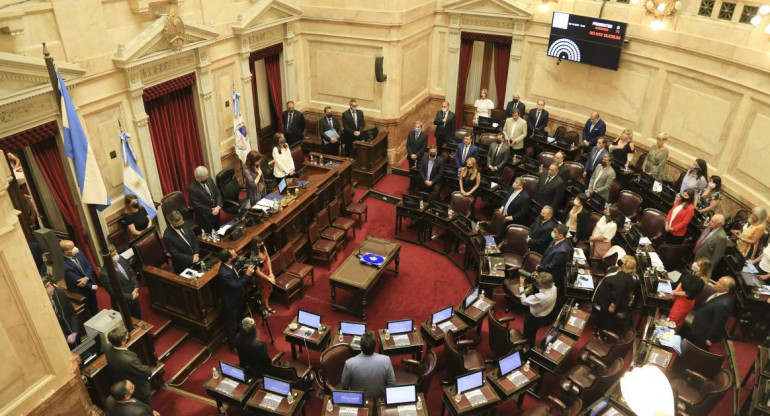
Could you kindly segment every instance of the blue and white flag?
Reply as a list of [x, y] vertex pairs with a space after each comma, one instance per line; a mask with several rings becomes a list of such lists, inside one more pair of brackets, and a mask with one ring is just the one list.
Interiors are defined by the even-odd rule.
[[240, 94], [234, 91], [232, 96], [233, 102], [234, 130], [234, 145], [236, 153], [242, 162], [245, 163], [247, 155], [251, 150], [251, 146], [247, 137], [247, 130], [242, 118], [240, 111], [240, 104], [239, 102]]
[[60, 73], [57, 69], [57, 75], [61, 97], [61, 107], [65, 155], [72, 159], [75, 169], [77, 182], [80, 192], [82, 203], [96, 205], [100, 211], [108, 207], [111, 202], [100, 171], [84, 130]]
[[121, 145], [121, 154], [123, 162], [123, 173], [124, 195], [132, 194], [136, 196], [140, 205], [146, 210], [151, 219], [155, 218], [157, 213], [147, 184], [137, 163], [137, 158], [129, 141], [131, 135], [122, 131], [120, 135]]

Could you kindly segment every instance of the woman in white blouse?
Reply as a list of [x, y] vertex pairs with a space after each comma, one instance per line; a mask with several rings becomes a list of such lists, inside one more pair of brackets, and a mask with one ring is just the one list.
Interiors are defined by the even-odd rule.
[[617, 231], [619, 225], [623, 220], [623, 215], [615, 205], [609, 205], [605, 210], [604, 215], [596, 224], [589, 239], [590, 249], [590, 257], [596, 259], [601, 259], [612, 245], [612, 241]]
[[478, 122], [478, 116], [491, 117], [491, 111], [494, 107], [494, 104], [491, 99], [488, 98], [488, 89], [481, 89], [481, 97], [474, 102], [475, 112], [473, 122], [475, 126]]
[[287, 176], [293, 176], [295, 173], [295, 168], [290, 149], [286, 142], [284, 135], [280, 133], [276, 133], [274, 137], [277, 143], [272, 152], [274, 163], [274, 176], [279, 181]]

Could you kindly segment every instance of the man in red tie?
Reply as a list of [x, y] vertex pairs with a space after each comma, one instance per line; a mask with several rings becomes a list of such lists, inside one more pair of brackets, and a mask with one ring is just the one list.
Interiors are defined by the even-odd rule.
[[724, 255], [727, 242], [727, 235], [723, 228], [725, 217], [721, 214], [715, 214], [711, 219], [707, 227], [696, 241], [693, 248], [694, 258], [706, 257], [710, 259], [713, 267], [715, 267]]

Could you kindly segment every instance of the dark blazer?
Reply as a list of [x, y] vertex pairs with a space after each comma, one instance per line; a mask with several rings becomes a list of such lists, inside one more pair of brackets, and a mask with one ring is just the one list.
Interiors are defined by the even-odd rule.
[[[530, 197], [526, 190], [522, 189], [519, 193], [508, 206], [508, 209], [502, 214], [505, 216], [513, 216], [515, 223], [520, 223], [520, 220], [528, 215], [528, 212]], [[504, 209], [514, 191], [512, 188], [511, 190], [504, 200], [502, 207]]]
[[288, 123], [288, 110], [282, 112], [282, 119], [284, 127], [284, 134], [290, 146], [291, 145], [300, 142], [304, 139], [304, 133], [306, 126], [306, 122], [303, 114], [295, 109], [293, 113], [292, 122], [290, 126]]
[[[325, 116], [318, 120], [317, 125], [317, 129], [322, 140], [322, 143], [326, 145], [330, 144], [330, 138], [323, 132], [325, 132], [332, 128], [336, 131], [338, 135], [342, 136], [341, 135], [342, 130], [339, 118], [332, 116], [332, 127], [329, 126], [328, 120]], [[339, 144], [341, 137], [337, 140]]]
[[571, 177], [569, 169], [566, 165], [566, 164], [562, 163], [558, 168], [558, 174], [562, 179], [562, 180], [565, 185], [570, 181]]
[[543, 223], [540, 218], [537, 218], [530, 227], [529, 234], [530, 239], [528, 243], [529, 248], [534, 251], [543, 254], [551, 242], [552, 240], [551, 233], [556, 225], [556, 223], [553, 218]]
[[[578, 240], [584, 241], [588, 239], [592, 235], [593, 230], [588, 228], [587, 223], [589, 218], [591, 214], [591, 210], [586, 206], [584, 206], [580, 213], [578, 213], [577, 217], [576, 232]], [[567, 212], [569, 216], [569, 209]]]
[[135, 399], [132, 401], [124, 403], [116, 401], [112, 396], [108, 396], [105, 402], [105, 409], [107, 416], [153, 416], [153, 411], [151, 407]]
[[54, 310], [65, 338], [66, 337], [73, 333], [78, 331], [79, 327], [79, 323], [75, 309], [63, 289], [56, 287], [50, 301], [54, 304]]
[[546, 182], [548, 171], [544, 171], [540, 176], [537, 193], [535, 200], [542, 206], [550, 205], [555, 211], [560, 208], [563, 198], [565, 189], [565, 185], [562, 179], [559, 175], [555, 175], [546, 185]]
[[[456, 165], [458, 169], [464, 166], [464, 160], [462, 160], [462, 155], [464, 146], [466, 145], [462, 142], [457, 145], [457, 148], [455, 154], [455, 159]], [[475, 144], [471, 143], [467, 154], [466, 159], [470, 157], [476, 158], [478, 163], [478, 148]]]
[[250, 283], [254, 281], [254, 275], [250, 276], [243, 274], [239, 277], [232, 268], [222, 264], [219, 269], [219, 280], [220, 294], [222, 299], [222, 303], [225, 310], [241, 310], [245, 299], [245, 293], [243, 288]]
[[[542, 110], [541, 115], [539, 120], [536, 120], [537, 108], [535, 108], [530, 110], [529, 115], [527, 122], [529, 130], [529, 134], [534, 134], [535, 129], [539, 130], [544, 131], [548, 123], [549, 118], [549, 114], [547, 110]], [[534, 123], [537, 121], [537, 124]]]
[[345, 136], [352, 140], [355, 138], [353, 134], [356, 131], [362, 132], [364, 128], [364, 113], [360, 110], [356, 109], [356, 119], [357, 123], [354, 123], [353, 117], [350, 108], [342, 113], [342, 120], [343, 124], [344, 132], [343, 136]]
[[[90, 296], [94, 294], [93, 285], [98, 283], [93, 267], [82, 252], [79, 252], [75, 257], [79, 265], [71, 259], [64, 257], [64, 275], [68, 290], [84, 296]], [[89, 277], [89, 282], [83, 287], [78, 286], [77, 281], [83, 277]]]
[[691, 326], [691, 341], [702, 348], [707, 348], [705, 341], [710, 341], [713, 343], [721, 340], [723, 331], [728, 317], [732, 314], [734, 306], [734, 296], [728, 292], [704, 303], [697, 311]]
[[446, 123], [443, 123], [443, 112], [440, 108], [436, 114], [434, 121], [434, 125], [436, 125], [435, 134], [437, 140], [437, 144], [443, 144], [444, 141], [450, 141], [454, 135], [456, 122], [455, 121], [455, 116], [454, 112], [450, 111], [447, 112], [447, 119]]
[[716, 267], [723, 257], [726, 247], [727, 241], [727, 237], [726, 233], [722, 227], [720, 227], [698, 246], [696, 245], [702, 236], [711, 231], [710, 227], [705, 229], [694, 243], [693, 247], [695, 254], [695, 259], [703, 257], [708, 257], [711, 261], [712, 267]]
[[633, 289], [633, 280], [631, 276], [621, 271], [610, 274], [600, 281], [597, 287], [593, 298], [593, 302], [601, 307], [601, 311], [608, 311], [608, 308], [611, 303], [615, 303], [615, 313], [620, 312], [624, 312], [628, 310], [631, 293]]
[[218, 188], [210, 177], [205, 181], [210, 193], [197, 181], [192, 181], [188, 186], [188, 194], [190, 203], [194, 210], [196, 220], [201, 229], [209, 233], [211, 229], [219, 227], [219, 221], [218, 216], [211, 215], [211, 210], [216, 206], [222, 207], [222, 198]]
[[419, 171], [423, 182], [429, 180], [435, 184], [440, 184], [441, 180], [443, 176], [444, 166], [444, 158], [437, 155], [434, 161], [432, 172], [428, 173], [429, 156], [427, 155], [423, 157], [421, 163], [419, 167]]
[[[511, 117], [513, 116], [514, 105], [514, 101], [509, 101], [506, 106], [506, 117], [510, 118]], [[526, 108], [524, 103], [520, 101], [515, 106], [518, 111], [520, 116], [522, 116], [525, 114], [525, 110]]]
[[170, 226], [164, 231], [163, 237], [165, 245], [171, 257], [174, 272], [178, 274], [183, 271], [193, 263], [193, 256], [199, 253], [199, 246], [197, 238], [189, 224], [185, 222], [181, 227], [186, 236], [186, 240], [181, 236]]
[[[492, 143], [487, 154], [487, 167], [495, 166], [498, 169], [495, 172], [489, 171], [489, 173], [495, 176], [499, 176], [502, 172], [503, 168], [510, 159], [510, 148], [504, 140], [502, 144]], [[493, 157], [499, 145], [500, 149], [497, 153], [496, 157]]]
[[601, 150], [598, 146], [594, 146], [588, 156], [586, 163], [585, 170], [587, 179], [590, 179], [591, 175], [595, 170], [601, 163], [603, 158], [607, 153], [607, 148], [601, 148]]
[[271, 364], [271, 360], [268, 353], [266, 344], [255, 337], [249, 339], [245, 339], [239, 334], [236, 340], [236, 345], [238, 353], [240, 366], [245, 369], [247, 376], [251, 379], [260, 377], [267, 372]]
[[415, 131], [413, 130], [408, 133], [406, 142], [407, 156], [409, 159], [412, 154], [416, 154], [417, 158], [414, 163], [419, 162], [423, 156], [427, 148], [428, 140], [428, 135], [423, 131], [421, 131], [419, 136], [415, 137]]
[[548, 246], [543, 254], [543, 256], [537, 271], [548, 272], [553, 276], [554, 284], [561, 289], [564, 287], [565, 282], [566, 266], [571, 257], [572, 249], [571, 243], [566, 238], [558, 242], [554, 241], [553, 244]]
[[606, 131], [606, 125], [604, 121], [600, 118], [598, 120], [593, 130], [591, 132], [591, 122], [590, 117], [586, 122], [584, 127], [582, 136], [584, 141], [588, 141], [590, 146], [595, 146], [599, 138], [605, 135]]
[[[118, 262], [123, 268], [126, 274], [125, 279], [117, 269], [116, 274], [120, 282], [122, 295], [131, 309], [131, 315], [140, 318], [141, 314], [136, 312], [139, 310], [138, 299], [133, 299], [132, 292], [139, 287], [136, 274], [128, 262], [121, 256]], [[109, 278], [107, 267], [103, 267], [100, 271], [100, 280], [102, 285], [110, 296], [112, 308], [119, 311], [118, 303]]]
[[134, 398], [150, 406], [151, 388], [149, 378], [152, 373], [150, 368], [142, 363], [135, 352], [128, 350], [124, 350], [116, 349], [113, 345], [108, 345], [105, 349], [105, 354], [109, 370], [112, 375], [114, 381], [129, 379], [135, 386]]

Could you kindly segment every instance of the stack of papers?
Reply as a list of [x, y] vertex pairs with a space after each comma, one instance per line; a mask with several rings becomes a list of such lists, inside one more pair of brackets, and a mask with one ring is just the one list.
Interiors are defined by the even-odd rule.
[[758, 292], [762, 295], [770, 296], [770, 285], [763, 285], [758, 288]]
[[578, 261], [587, 259], [582, 249], [578, 248], [574, 248], [573, 253], [573, 258]]
[[438, 326], [443, 332], [447, 332], [456, 330], [457, 329], [455, 325], [450, 321], [452, 320], [448, 320], [438, 324]]
[[566, 354], [569, 350], [571, 347], [567, 344], [563, 342], [560, 340], [556, 340], [551, 347], [562, 355]]
[[642, 236], [639, 241], [639, 246], [644, 246], [651, 245], [651, 241], [648, 237], [644, 236]]
[[586, 321], [575, 316], [571, 316], [568, 320], [567, 324], [574, 327], [581, 328], [585, 325]]
[[667, 275], [670, 280], [675, 283], [677, 283], [681, 277], [681, 273], [680, 272], [675, 270], [675, 271], [668, 272]]
[[507, 379], [517, 387], [527, 383], [530, 380], [525, 376], [518, 370], [510, 373], [507, 377]]
[[190, 279], [196, 279], [204, 275], [203, 274], [203, 273], [187, 268], [189, 269], [185, 269], [181, 274], [180, 272], [180, 276]]
[[221, 226], [217, 232], [218, 235], [223, 236], [225, 235], [226, 231], [234, 225], [233, 222], [229, 222]]
[[656, 181], [653, 183], [652, 190], [652, 191], [656, 193], [660, 193], [662, 190], [662, 183]]
[[594, 289], [594, 284], [591, 275], [583, 274], [578, 274], [575, 285], [580, 288], [593, 289]]
[[273, 206], [273, 201], [269, 199], [265, 198], [263, 198], [257, 202], [252, 208], [255, 209], [259, 209], [265, 211], [270, 210]]
[[547, 141], [548, 143], [552, 143], [556, 141], [557, 140], [553, 137], [547, 137]]
[[662, 261], [656, 252], [652, 251], [653, 252], [648, 252], [648, 253], [650, 257], [652, 267], [656, 268], [660, 267], [664, 267]]
[[748, 261], [747, 261], [742, 270], [742, 271], [746, 273], [750, 273], [757, 274], [758, 272], [754, 264]]

